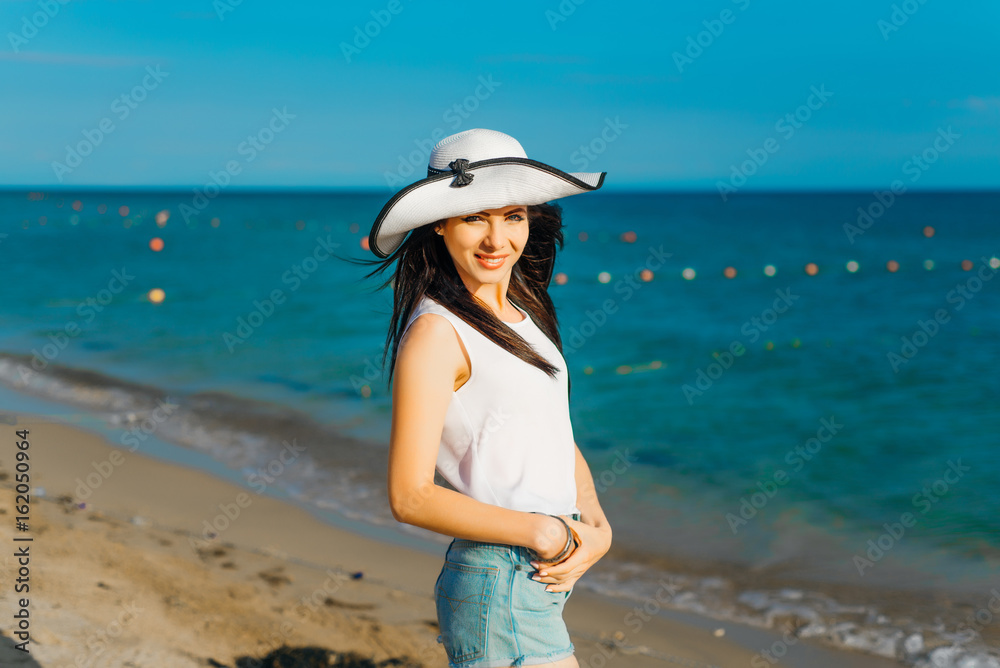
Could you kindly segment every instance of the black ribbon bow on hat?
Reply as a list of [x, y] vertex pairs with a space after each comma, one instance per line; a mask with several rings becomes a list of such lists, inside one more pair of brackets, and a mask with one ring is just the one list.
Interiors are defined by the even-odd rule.
[[474, 174], [466, 172], [470, 164], [467, 159], [457, 159], [448, 164], [456, 176], [449, 187], [464, 187], [473, 181]]

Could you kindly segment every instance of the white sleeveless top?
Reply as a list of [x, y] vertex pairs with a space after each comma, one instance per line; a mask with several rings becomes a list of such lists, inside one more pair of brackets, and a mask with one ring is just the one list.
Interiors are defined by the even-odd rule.
[[560, 351], [537, 326], [526, 312], [516, 307], [525, 319], [514, 323], [505, 322], [559, 371], [554, 378], [503, 349], [426, 294], [415, 307], [406, 328], [422, 313], [436, 313], [448, 319], [461, 338], [471, 361], [471, 377], [452, 396], [446, 414], [435, 468], [456, 490], [482, 502], [518, 511], [565, 515], [582, 512], [576, 505], [575, 446], [570, 417], [566, 364]]

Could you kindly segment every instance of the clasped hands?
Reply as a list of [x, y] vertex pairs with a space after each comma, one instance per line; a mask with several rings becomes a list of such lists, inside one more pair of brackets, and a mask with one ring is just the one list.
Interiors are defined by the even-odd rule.
[[[611, 529], [607, 526], [595, 527], [566, 515], [559, 515], [579, 537], [579, 545], [563, 560], [555, 564], [532, 561], [531, 565], [537, 569], [531, 578], [537, 581], [550, 583], [545, 590], [551, 592], [568, 591], [572, 589], [575, 583], [590, 567], [604, 556], [610, 548], [612, 537]], [[565, 544], [565, 527], [556, 518], [546, 517], [547, 525], [539, 544], [535, 549], [536, 553], [544, 558], [555, 557]]]

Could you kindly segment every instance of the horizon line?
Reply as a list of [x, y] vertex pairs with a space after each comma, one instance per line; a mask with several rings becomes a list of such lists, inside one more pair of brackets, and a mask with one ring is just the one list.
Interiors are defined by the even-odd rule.
[[[0, 192], [6, 193], [59, 192], [120, 192], [125, 191], [150, 193], [169, 192], [189, 192], [197, 188], [204, 188], [204, 183], [196, 186], [120, 185], [89, 184], [91, 185], [61, 186], [0, 185]], [[241, 186], [224, 189], [210, 199], [230, 194], [346, 194], [350, 193], [385, 194], [397, 192], [396, 190], [373, 186]], [[848, 194], [876, 192], [887, 188], [878, 187], [840, 187], [818, 188], [814, 187], [762, 188], [747, 189], [727, 194], [730, 198], [742, 195], [765, 194]], [[718, 189], [633, 186], [629, 187], [606, 188], [588, 193], [592, 195], [611, 194], [677, 194], [718, 195]], [[908, 188], [903, 194], [915, 193], [928, 194], [963, 193], [1000, 194], [1000, 186], [994, 188], [982, 187], [956, 188]]]

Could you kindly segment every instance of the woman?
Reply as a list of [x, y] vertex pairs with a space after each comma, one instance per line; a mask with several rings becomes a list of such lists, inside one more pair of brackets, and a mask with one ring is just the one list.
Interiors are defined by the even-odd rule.
[[[576, 581], [609, 550], [613, 534], [596, 496], [591, 472], [573, 438], [569, 415], [569, 382], [553, 305], [547, 291], [555, 260], [556, 241], [562, 246], [561, 209], [545, 202], [601, 187], [605, 173], [568, 173], [529, 159], [516, 139], [497, 131], [473, 129], [442, 139], [431, 152], [428, 177], [399, 191], [382, 209], [369, 235], [369, 249], [386, 261], [374, 274], [399, 261], [393, 278], [394, 308], [386, 350], [391, 348], [392, 416], [387, 492], [395, 519], [453, 537], [434, 588], [440, 635], [452, 668], [536, 665], [567, 667], [579, 666], [561, 613]], [[435, 484], [435, 469], [452, 489]]]

